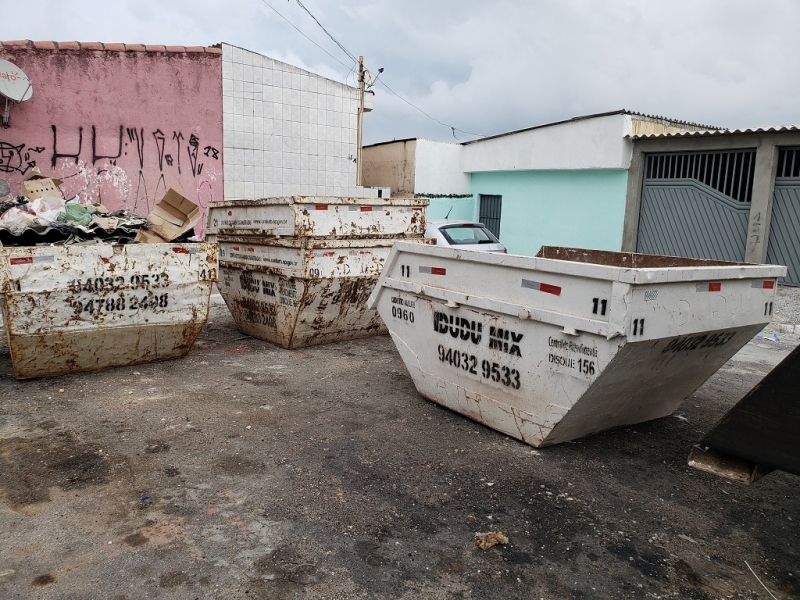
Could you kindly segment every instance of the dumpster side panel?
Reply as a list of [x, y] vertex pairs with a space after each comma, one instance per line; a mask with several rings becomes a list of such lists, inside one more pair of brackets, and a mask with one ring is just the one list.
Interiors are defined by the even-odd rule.
[[367, 300], [378, 279], [376, 275], [371, 277], [347, 277], [305, 281], [305, 293], [299, 303], [299, 315], [292, 338], [291, 347], [296, 348], [383, 334], [388, 332], [377, 311], [367, 308]]
[[714, 373], [745, 345], [763, 326], [757, 325], [734, 329], [727, 329], [651, 341], [626, 344], [587, 391], [583, 394], [543, 441], [542, 445], [551, 445], [618, 427], [639, 423], [670, 415]]
[[386, 333], [386, 329], [376, 310], [367, 309], [366, 302], [377, 280], [377, 275], [370, 277], [347, 277], [312, 279], [288, 277], [269, 271], [263, 271], [223, 262], [219, 289], [241, 332], [286, 348], [296, 348]]
[[210, 206], [207, 234], [291, 237], [385, 238], [422, 236], [425, 230], [425, 214], [424, 207], [428, 201], [423, 199], [388, 199], [307, 197], [265, 199], [260, 201], [231, 201]]
[[380, 245], [363, 243], [356, 245], [343, 242], [338, 246], [318, 247], [312, 244], [306, 245], [299, 242], [292, 245], [280, 245], [244, 239], [240, 241], [227, 241], [223, 238], [219, 245], [220, 258], [225, 264], [238, 265], [260, 269], [272, 269], [287, 277], [302, 278], [325, 278], [379, 275], [392, 244], [384, 242]]
[[218, 284], [219, 290], [230, 311], [239, 330], [246, 334], [286, 348], [291, 346], [292, 335], [298, 315], [297, 306], [305, 291], [304, 279], [284, 277], [273, 272], [252, 269], [238, 265], [222, 262], [221, 267], [221, 276]]
[[216, 246], [208, 244], [148, 244], [124, 246], [99, 245], [87, 246], [7, 248], [2, 251], [0, 262], [9, 282], [4, 293], [4, 316], [15, 375], [19, 378], [46, 376], [183, 356], [190, 349], [208, 316], [211, 287], [216, 278]]

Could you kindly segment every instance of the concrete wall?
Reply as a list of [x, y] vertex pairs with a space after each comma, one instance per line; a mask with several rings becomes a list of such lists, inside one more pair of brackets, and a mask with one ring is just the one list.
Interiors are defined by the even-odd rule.
[[397, 197], [414, 197], [415, 188], [416, 158], [418, 149], [417, 140], [411, 139], [375, 145], [363, 148], [363, 161], [362, 178], [365, 186], [380, 187], [391, 187], [391, 195]]
[[417, 195], [459, 195], [470, 194], [470, 179], [469, 174], [465, 173], [461, 163], [465, 148], [460, 144], [437, 142], [421, 139], [417, 143], [415, 181], [415, 191]]
[[356, 186], [358, 90], [241, 48], [224, 44], [222, 59], [222, 90], [225, 161], [225, 198], [230, 199], [250, 199], [273, 196], [302, 195], [377, 196], [377, 191]]
[[623, 140], [629, 123], [622, 113], [588, 119], [580, 119], [465, 144], [461, 168], [466, 172], [584, 169], [624, 169], [628, 167], [630, 156], [630, 149]]
[[512, 254], [534, 255], [542, 245], [555, 245], [617, 251], [621, 250], [625, 205], [625, 195], [627, 183], [627, 170], [564, 170], [528, 171], [509, 173], [473, 173], [472, 178], [472, 191], [476, 199], [476, 219], [480, 194], [502, 195], [500, 239]]
[[62, 178], [64, 195], [102, 203], [111, 210], [125, 208], [146, 215], [170, 187], [203, 207], [223, 196], [221, 57], [218, 49], [109, 44], [41, 43], [0, 43], [0, 56], [22, 68], [33, 84], [33, 99], [11, 107], [11, 128], [0, 128], [0, 177], [8, 180], [13, 191], [18, 191], [21, 179], [35, 165], [44, 173]]

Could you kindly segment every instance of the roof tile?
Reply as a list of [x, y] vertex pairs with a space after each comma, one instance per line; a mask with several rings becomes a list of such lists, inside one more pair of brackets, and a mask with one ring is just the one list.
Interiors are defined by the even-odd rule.
[[53, 41], [10, 40], [8, 41], [0, 41], [0, 48], [12, 49], [30, 47], [43, 50], [86, 50], [126, 52], [158, 52], [181, 53], [198, 53], [221, 54], [222, 50], [216, 47], [169, 45], [144, 44], [106, 43], [101, 42]]

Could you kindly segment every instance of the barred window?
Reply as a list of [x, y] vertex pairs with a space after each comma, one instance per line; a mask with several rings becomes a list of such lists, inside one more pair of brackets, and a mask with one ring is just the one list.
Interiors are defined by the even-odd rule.
[[694, 179], [740, 202], [751, 202], [755, 163], [755, 149], [743, 150], [647, 154], [645, 175], [648, 180], [681, 180]]

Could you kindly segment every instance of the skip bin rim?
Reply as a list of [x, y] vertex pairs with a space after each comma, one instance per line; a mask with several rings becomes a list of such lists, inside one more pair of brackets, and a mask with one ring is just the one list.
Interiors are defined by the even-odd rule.
[[640, 285], [675, 282], [750, 279], [756, 278], [773, 279], [784, 276], [787, 270], [785, 266], [758, 264], [739, 264], [733, 263], [729, 266], [703, 266], [638, 268], [611, 266], [601, 264], [507, 254], [502, 254], [449, 248], [444, 246], [423, 246], [424, 251], [417, 245], [407, 243], [397, 240], [385, 266], [375, 290], [380, 288], [401, 252], [426, 256], [458, 259], [466, 253], [471, 262], [492, 265], [501, 265], [506, 267], [607, 280]]
[[255, 200], [241, 199], [226, 200], [210, 203], [208, 208], [209, 212], [217, 207], [251, 207], [281, 205], [285, 206], [322, 204], [329, 205], [347, 205], [393, 207], [401, 206], [429, 206], [429, 199], [422, 197], [408, 198], [404, 197], [376, 198], [345, 196], [307, 196], [296, 195], [287, 196], [260, 198]]

